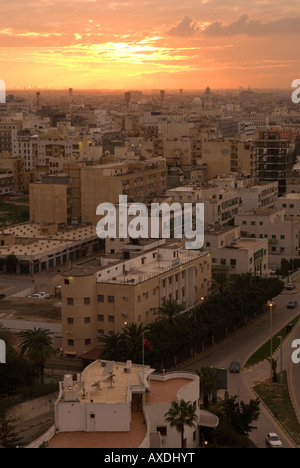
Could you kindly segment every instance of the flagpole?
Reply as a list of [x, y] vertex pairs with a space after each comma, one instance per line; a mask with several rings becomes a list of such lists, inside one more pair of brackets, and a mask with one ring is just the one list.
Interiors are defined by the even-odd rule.
[[143, 373], [143, 380], [142, 384], [144, 385], [144, 333], [142, 333], [142, 357]]

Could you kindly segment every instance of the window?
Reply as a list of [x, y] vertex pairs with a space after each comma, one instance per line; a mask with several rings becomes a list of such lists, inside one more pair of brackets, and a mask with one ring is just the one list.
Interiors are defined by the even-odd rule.
[[285, 235], [281, 235], [280, 238], [280, 239], [284, 240], [285, 239]]
[[104, 321], [104, 315], [103, 314], [99, 314], [98, 317], [98, 321]]
[[237, 265], [236, 264], [236, 259], [231, 259], [230, 261], [230, 265], [233, 266]]
[[85, 345], [90, 345], [91, 343], [91, 339], [85, 339]]
[[69, 285], [70, 283], [69, 279], [65, 279], [64, 282], [64, 284]]
[[84, 300], [84, 305], [89, 305], [90, 303], [90, 297], [85, 297]]
[[161, 436], [167, 436], [167, 426], [157, 426], [156, 431], [160, 433]]
[[114, 322], [114, 316], [113, 315], [109, 315], [108, 317], [108, 321], [110, 322]]
[[74, 323], [74, 319], [72, 318], [67, 318], [67, 323], [69, 324], [73, 324]]
[[67, 305], [74, 305], [74, 299], [72, 298], [67, 298]]
[[103, 303], [104, 301], [104, 295], [98, 295], [97, 298], [98, 303]]
[[98, 335], [104, 335], [104, 330], [102, 329], [98, 329]]
[[68, 342], [68, 346], [74, 346], [74, 340], [69, 339]]
[[140, 294], [137, 298], [137, 302], [140, 303], [141, 303], [141, 298]]
[[86, 323], [84, 324], [89, 324], [91, 322], [91, 318], [89, 317], [85, 317], [84, 322]]
[[108, 303], [114, 303], [114, 296], [108, 296]]

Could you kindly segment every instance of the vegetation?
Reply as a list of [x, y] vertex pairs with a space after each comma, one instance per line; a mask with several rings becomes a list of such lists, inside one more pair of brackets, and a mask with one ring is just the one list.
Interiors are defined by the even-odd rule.
[[[270, 340], [268, 340], [249, 358], [244, 367], [250, 367], [266, 359], [270, 359]], [[283, 341], [293, 329], [297, 323], [300, 317], [298, 316], [290, 322], [272, 337], [272, 346], [273, 354], [276, 352], [280, 345], [280, 335]]]
[[8, 417], [7, 412], [8, 409], [4, 401], [0, 401], [0, 448], [13, 449], [17, 447], [21, 442], [22, 440], [15, 431], [15, 424], [17, 420]]
[[280, 423], [292, 437], [296, 445], [300, 445], [300, 426], [291, 401], [287, 380], [287, 375], [286, 371], [283, 371], [283, 385], [274, 383], [271, 390], [269, 380], [261, 383], [254, 387], [254, 389], [264, 403], [277, 418]]
[[160, 371], [164, 369], [171, 368], [178, 363], [188, 359], [220, 340], [260, 314], [264, 313], [267, 302], [282, 292], [284, 285], [278, 278], [269, 278], [257, 277], [250, 274], [234, 275], [221, 278], [215, 276], [212, 294], [191, 312], [182, 314], [180, 309], [171, 302], [165, 303], [161, 310], [162, 314], [153, 322], [144, 328], [142, 323], [138, 334], [137, 330], [133, 334], [133, 324], [128, 324], [118, 335], [104, 336], [101, 340], [104, 346], [100, 358], [123, 361], [129, 358], [138, 363], [142, 363], [142, 345], [141, 330], [145, 331], [147, 339], [151, 345], [154, 351], [145, 350], [145, 362]]
[[29, 208], [25, 206], [18, 205], [13, 203], [6, 203], [0, 200], [0, 226], [4, 226], [6, 224], [14, 224], [28, 222], [29, 220]]
[[259, 398], [252, 400], [247, 404], [237, 401], [237, 396], [229, 397], [228, 393], [226, 392], [223, 400], [209, 410], [219, 417], [219, 423], [218, 427], [209, 433], [209, 447], [214, 448], [254, 448], [253, 444], [249, 439], [249, 433], [257, 428], [252, 424], [259, 419], [260, 411], [260, 402]]
[[209, 409], [209, 398], [213, 393], [217, 391], [217, 384], [218, 378], [216, 369], [212, 367], [206, 366], [208, 367], [203, 367], [199, 370], [196, 369], [195, 372], [200, 378], [200, 392], [203, 397], [203, 405], [205, 409]]
[[187, 402], [184, 400], [180, 400], [180, 402], [174, 401], [171, 403], [171, 407], [165, 415], [165, 422], [170, 424], [171, 427], [175, 427], [177, 431], [181, 434], [181, 448], [184, 448], [184, 430], [185, 426], [197, 428], [196, 427], [195, 423], [198, 419], [196, 412], [196, 410], [191, 402]]
[[25, 354], [28, 356], [29, 360], [33, 362], [35, 368], [40, 378], [40, 384], [44, 387], [44, 368], [46, 361], [50, 358], [52, 354], [55, 354], [55, 351], [52, 346], [52, 339], [51, 337], [52, 333], [48, 330], [39, 328], [39, 329], [34, 328], [33, 330], [27, 330], [20, 333], [21, 342], [20, 343], [20, 353], [24, 355]]

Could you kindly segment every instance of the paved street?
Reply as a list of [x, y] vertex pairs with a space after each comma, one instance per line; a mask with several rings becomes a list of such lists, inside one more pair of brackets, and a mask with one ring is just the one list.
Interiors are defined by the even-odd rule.
[[[230, 363], [235, 360], [239, 361], [243, 366], [252, 353], [269, 339], [271, 327], [270, 313], [266, 313], [256, 321], [233, 336], [226, 339], [221, 343], [201, 356], [199, 360], [184, 366], [184, 369], [193, 371], [204, 366], [212, 366], [229, 370]], [[270, 366], [268, 360], [250, 369], [245, 369], [239, 374], [228, 374], [228, 390], [230, 395], [237, 395], [241, 401], [248, 402], [257, 395], [250, 389], [259, 382], [267, 380], [270, 376]], [[300, 365], [292, 364], [291, 358], [292, 352], [291, 343], [293, 339], [300, 338], [300, 323], [283, 344], [283, 370], [287, 370], [290, 381], [291, 392], [295, 408], [298, 409], [298, 418], [300, 421]], [[291, 293], [285, 292], [273, 300], [276, 305], [272, 315], [272, 329], [274, 335], [299, 314], [300, 307], [289, 310], [285, 307], [291, 298], [299, 301], [300, 295], [298, 282], [296, 291]], [[284, 447], [294, 447], [293, 443], [279, 425], [273, 416], [262, 406], [261, 415], [257, 423], [258, 429], [251, 433], [251, 438], [258, 448], [265, 448], [265, 435], [271, 431], [277, 432], [282, 439]]]

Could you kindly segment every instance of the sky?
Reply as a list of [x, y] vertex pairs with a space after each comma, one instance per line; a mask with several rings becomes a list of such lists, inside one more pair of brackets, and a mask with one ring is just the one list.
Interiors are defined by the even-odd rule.
[[84, 89], [202, 89], [208, 86], [215, 89], [246, 88], [290, 88], [293, 80], [300, 78], [300, 61], [298, 47], [300, 36], [300, 0], [175, 0], [1, 0], [0, 29], [0, 78], [6, 82], [7, 89], [35, 87], [61, 89], [65, 88]]

